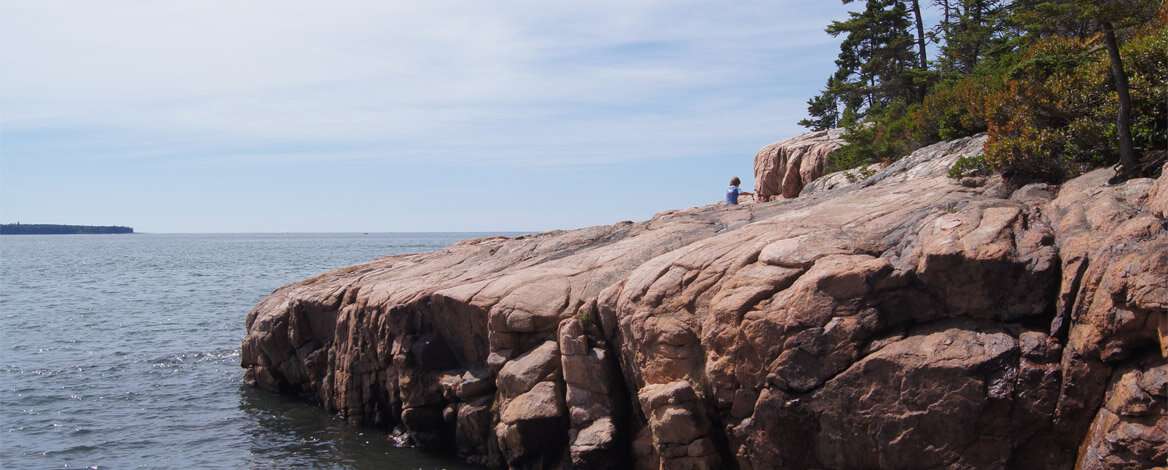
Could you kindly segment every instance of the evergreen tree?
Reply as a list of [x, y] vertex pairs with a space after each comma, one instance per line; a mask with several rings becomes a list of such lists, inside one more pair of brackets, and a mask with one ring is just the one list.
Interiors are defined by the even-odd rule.
[[[1039, 178], [1054, 181], [1106, 164], [1121, 163], [1118, 180], [1154, 171], [1150, 144], [1168, 139], [1166, 93], [1161, 87], [1168, 58], [1168, 6], [1161, 0], [929, 0], [840, 0], [862, 5], [842, 20], [830, 23], [826, 31], [842, 39], [835, 71], [820, 94], [808, 101], [808, 117], [799, 124], [817, 130], [844, 126], [844, 146], [833, 155], [832, 168], [846, 169], [872, 162], [893, 160], [929, 143], [984, 132], [990, 134], [983, 160], [993, 169], [1024, 178]], [[938, 9], [939, 23], [930, 29], [924, 24], [922, 7]], [[935, 63], [928, 60], [930, 41], [939, 47]]]
[[985, 58], [996, 55], [1007, 50], [1010, 39], [1014, 37], [1008, 23], [1010, 2], [1003, 0], [941, 0], [937, 3], [943, 10], [943, 20], [939, 30], [942, 45], [940, 63], [941, 71], [946, 74], [968, 74]]
[[840, 125], [840, 115], [838, 98], [833, 91], [834, 83], [834, 79], [829, 79], [827, 85], [822, 93], [808, 100], [808, 113], [810, 117], [799, 121], [799, 125], [814, 131], [818, 131], [830, 129]]
[[[822, 93], [808, 102], [810, 118], [803, 120], [801, 124], [814, 129], [828, 124], [839, 125], [843, 116], [859, 118], [871, 110], [880, 108], [898, 100], [909, 102], [917, 98], [910, 71], [917, 66], [918, 54], [914, 51], [915, 39], [909, 31], [912, 26], [907, 8], [901, 0], [867, 0], [863, 11], [849, 13], [848, 19], [831, 23], [826, 31], [833, 36], [844, 36], [839, 55], [836, 60], [837, 70]], [[842, 0], [846, 4], [855, 0]]]
[[1082, 10], [1077, 0], [1014, 0], [1011, 6], [1010, 18], [1011, 24], [1027, 34], [1032, 39], [1057, 36], [1086, 38], [1091, 32], [1090, 21]]
[[941, 21], [937, 28], [933, 33], [935, 43], [939, 41], [935, 37], [947, 38], [949, 34], [950, 26], [955, 15], [955, 2], [958, 0], [933, 0], [933, 5], [941, 9], [942, 15]]

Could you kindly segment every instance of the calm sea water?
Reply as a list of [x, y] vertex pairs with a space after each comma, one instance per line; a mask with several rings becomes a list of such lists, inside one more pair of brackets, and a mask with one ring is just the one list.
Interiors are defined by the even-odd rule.
[[0, 236], [0, 465], [4, 468], [378, 468], [393, 469], [468, 468], [455, 460], [390, 446], [380, 430], [353, 426], [311, 405], [243, 386], [238, 354], [247, 310], [275, 287], [330, 269], [393, 254], [433, 250], [479, 234], [412, 234], [196, 235]]

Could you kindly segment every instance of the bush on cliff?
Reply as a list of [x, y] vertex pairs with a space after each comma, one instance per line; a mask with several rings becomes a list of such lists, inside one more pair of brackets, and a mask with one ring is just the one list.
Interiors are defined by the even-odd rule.
[[989, 97], [1005, 85], [1002, 71], [986, 66], [969, 75], [939, 81], [919, 104], [899, 101], [869, 112], [865, 120], [847, 125], [843, 137], [846, 143], [833, 154], [828, 166], [829, 171], [847, 170], [877, 162], [890, 162], [932, 143], [976, 135], [987, 130], [986, 116]]
[[[1074, 2], [988, 2], [975, 11], [971, 5], [937, 27], [943, 55], [928, 71], [915, 71], [915, 84], [928, 90], [918, 100], [908, 97], [872, 102], [861, 109], [846, 108], [837, 123], [845, 127], [845, 145], [831, 157], [829, 171], [845, 170], [877, 162], [890, 162], [928, 144], [988, 132], [985, 162], [992, 170], [1023, 179], [1060, 180], [1096, 167], [1112, 165], [1121, 159], [1117, 118], [1119, 104], [1104, 36], [1090, 17], [1072, 16]], [[1143, 5], [1118, 25], [1129, 27], [1120, 31], [1120, 51], [1131, 92], [1131, 139], [1143, 173], [1153, 173], [1168, 150], [1168, 28], [1168, 6], [1161, 6], [1157, 18], [1145, 18], [1146, 1], [1132, 0]], [[828, 89], [808, 108], [813, 118], [835, 111], [826, 105], [833, 90]], [[823, 122], [811, 119], [804, 124]]]
[[[1114, 164], [1119, 160], [1116, 118], [1118, 99], [1111, 86], [1108, 57], [1093, 38], [1052, 37], [1038, 42], [1023, 53], [1021, 62], [1009, 71], [1006, 86], [989, 95], [985, 117], [989, 131], [986, 153], [987, 162], [996, 170], [1024, 177], [1057, 180], [1076, 175], [1092, 168]], [[1131, 88], [1133, 107], [1132, 138], [1135, 149], [1145, 155], [1168, 146], [1168, 134], [1165, 127], [1168, 120], [1168, 30], [1158, 21], [1127, 41], [1122, 48]]]

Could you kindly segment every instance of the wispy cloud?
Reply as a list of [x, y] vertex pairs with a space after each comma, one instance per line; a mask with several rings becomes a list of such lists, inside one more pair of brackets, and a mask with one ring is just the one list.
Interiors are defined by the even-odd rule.
[[96, 2], [2, 0], [0, 8], [0, 125], [3, 159], [78, 157], [120, 159], [357, 159], [484, 164], [572, 164], [690, 157], [757, 144], [795, 132], [804, 97], [821, 82], [822, 52], [833, 42], [821, 29], [841, 8], [823, 0], [712, 3], [643, 1], [541, 2], [232, 1]]

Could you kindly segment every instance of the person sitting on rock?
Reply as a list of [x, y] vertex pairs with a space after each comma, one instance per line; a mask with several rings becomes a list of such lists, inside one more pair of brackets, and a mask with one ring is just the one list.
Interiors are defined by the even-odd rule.
[[735, 176], [730, 181], [730, 186], [726, 193], [726, 204], [731, 205], [737, 205], [739, 196], [752, 196], [754, 193], [740, 191], [739, 187], [741, 183], [740, 179]]

